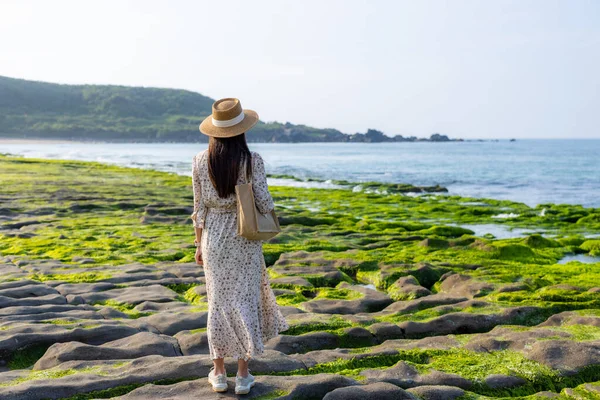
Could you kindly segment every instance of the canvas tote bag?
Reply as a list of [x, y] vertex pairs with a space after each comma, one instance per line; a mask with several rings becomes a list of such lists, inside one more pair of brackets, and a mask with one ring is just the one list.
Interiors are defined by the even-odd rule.
[[[251, 240], [267, 240], [277, 235], [281, 230], [275, 211], [273, 210], [266, 214], [261, 214], [256, 205], [252, 185], [252, 178], [249, 183], [240, 184], [235, 186], [235, 190], [237, 199], [238, 231], [238, 235]], [[244, 176], [246, 176], [246, 164], [244, 161]]]

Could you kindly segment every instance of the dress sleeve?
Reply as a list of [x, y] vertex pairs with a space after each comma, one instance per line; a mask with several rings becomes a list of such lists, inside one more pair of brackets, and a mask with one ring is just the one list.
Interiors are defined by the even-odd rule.
[[253, 167], [252, 174], [252, 186], [256, 205], [258, 209], [262, 214], [266, 214], [274, 209], [274, 203], [268, 188], [263, 159], [258, 153], [252, 153], [252, 160]]
[[192, 164], [192, 180], [194, 203], [194, 210], [191, 216], [192, 221], [195, 228], [204, 228], [205, 217], [207, 209], [202, 200], [202, 192], [201, 181], [198, 168], [197, 158], [198, 157], [194, 156]]

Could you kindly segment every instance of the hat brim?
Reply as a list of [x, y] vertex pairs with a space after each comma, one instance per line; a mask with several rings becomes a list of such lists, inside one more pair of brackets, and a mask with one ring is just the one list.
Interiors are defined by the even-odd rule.
[[212, 116], [206, 117], [202, 122], [199, 127], [200, 132], [208, 136], [223, 138], [236, 136], [246, 132], [254, 126], [259, 120], [258, 114], [254, 110], [244, 109], [243, 112], [245, 116], [243, 120], [239, 123], [230, 127], [218, 127], [212, 124]]

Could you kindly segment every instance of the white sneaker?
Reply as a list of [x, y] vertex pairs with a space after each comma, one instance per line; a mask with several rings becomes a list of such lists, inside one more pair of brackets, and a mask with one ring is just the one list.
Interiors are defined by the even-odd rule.
[[211, 383], [213, 391], [218, 392], [226, 392], [228, 387], [226, 374], [222, 374], [216, 375], [214, 373], [214, 366], [209, 373], [208, 375], [208, 379], [209, 383]]
[[248, 376], [244, 378], [240, 377], [241, 376], [236, 375], [236, 379], [235, 394], [248, 394], [250, 390], [254, 385], [255, 384], [254, 379], [254, 377], [249, 373], [248, 372]]

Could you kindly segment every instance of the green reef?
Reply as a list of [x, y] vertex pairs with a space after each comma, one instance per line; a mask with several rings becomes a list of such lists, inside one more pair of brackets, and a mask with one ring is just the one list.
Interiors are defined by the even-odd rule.
[[[368, 388], [384, 381], [416, 399], [442, 398], [479, 399], [600, 399], [600, 209], [564, 204], [541, 204], [534, 207], [513, 201], [462, 197], [450, 194], [442, 187], [336, 181], [337, 189], [270, 186], [282, 228], [280, 235], [264, 243], [263, 249], [272, 288], [291, 328], [267, 343], [267, 361], [250, 366], [258, 380], [252, 399], [322, 398], [327, 392], [353, 384]], [[191, 178], [168, 173], [87, 162], [32, 159], [0, 154], [0, 399], [27, 393], [38, 399], [134, 398], [155, 391], [208, 386], [205, 377], [210, 366], [206, 337], [206, 290], [202, 268], [194, 263]], [[93, 376], [95, 384], [77, 384], [77, 375]], [[50, 397], [40, 389], [49, 386], [60, 388]], [[317, 390], [312, 398], [306, 392], [307, 386]], [[272, 178], [298, 179], [287, 175]]]

